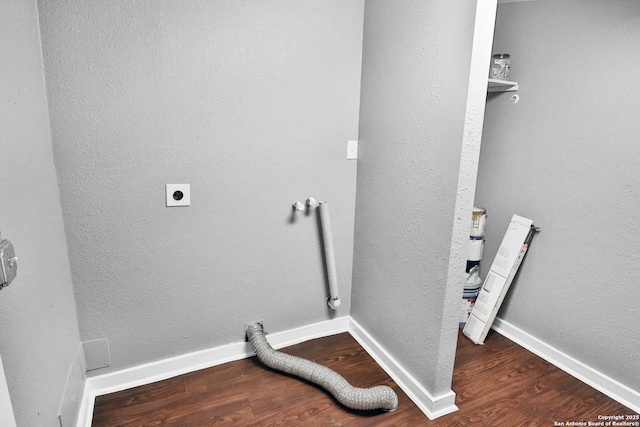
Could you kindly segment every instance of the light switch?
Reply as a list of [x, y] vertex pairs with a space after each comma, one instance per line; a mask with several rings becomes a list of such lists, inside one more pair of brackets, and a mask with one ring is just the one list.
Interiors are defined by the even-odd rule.
[[0, 240], [0, 289], [9, 285], [17, 275], [17, 258], [15, 255], [13, 244], [7, 240]]
[[185, 206], [190, 206], [190, 184], [166, 184], [166, 207]]
[[347, 159], [350, 160], [357, 159], [358, 155], [358, 141], [356, 140], [348, 140], [347, 143]]

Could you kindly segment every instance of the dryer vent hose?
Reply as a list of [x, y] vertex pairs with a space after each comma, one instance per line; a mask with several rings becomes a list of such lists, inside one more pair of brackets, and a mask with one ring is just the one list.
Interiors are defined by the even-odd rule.
[[332, 370], [309, 360], [277, 351], [273, 349], [266, 339], [262, 326], [256, 323], [247, 326], [246, 331], [247, 337], [259, 360], [269, 367], [304, 379], [322, 387], [335, 397], [340, 403], [349, 408], [359, 410], [367, 410], [382, 409], [393, 412], [398, 406], [398, 397], [391, 387], [381, 385], [370, 388], [361, 388], [353, 387], [344, 377]]

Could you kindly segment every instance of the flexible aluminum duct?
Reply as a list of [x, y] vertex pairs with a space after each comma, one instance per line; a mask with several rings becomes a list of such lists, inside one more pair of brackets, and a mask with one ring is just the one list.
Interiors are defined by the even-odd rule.
[[249, 341], [259, 359], [268, 367], [297, 376], [320, 386], [324, 388], [336, 398], [340, 403], [349, 408], [359, 410], [383, 409], [389, 411], [394, 411], [398, 405], [398, 397], [391, 387], [381, 385], [370, 388], [360, 388], [354, 387], [342, 376], [329, 368], [306, 359], [280, 352], [273, 349], [266, 339], [262, 326], [256, 323], [247, 326], [246, 333]]

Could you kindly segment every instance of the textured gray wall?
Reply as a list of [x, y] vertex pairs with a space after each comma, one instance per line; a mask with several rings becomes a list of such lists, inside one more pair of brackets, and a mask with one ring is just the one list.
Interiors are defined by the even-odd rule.
[[475, 4], [463, 2], [429, 1], [385, 1], [366, 1], [360, 124], [360, 154], [358, 170], [354, 261], [352, 315], [434, 396], [450, 391], [452, 363], [454, 357], [456, 335], [451, 333], [443, 340], [443, 330], [458, 328], [453, 311], [445, 311], [446, 288], [458, 181], [475, 11]]
[[487, 106], [479, 173], [476, 204], [488, 209], [486, 260], [491, 263], [512, 213], [529, 217], [542, 227], [499, 316], [539, 339], [636, 390], [640, 390], [640, 355], [638, 351], [638, 247], [640, 200], [638, 189], [640, 157], [639, 133], [640, 83], [637, 78], [640, 67], [640, 3], [634, 0], [597, 1], [599, 0], [512, 3], [499, 5], [494, 50], [512, 53], [512, 77], [520, 82], [520, 102], [514, 105], [507, 94], [491, 96]]
[[[0, 350], [18, 427], [49, 427], [58, 425], [58, 411], [70, 367], [76, 362], [80, 341], [59, 197], [53, 160], [35, 1], [2, 1], [0, 5], [0, 136], [0, 228], [3, 238], [12, 240], [19, 260], [18, 275], [12, 284], [0, 292]], [[82, 379], [78, 378], [70, 386], [70, 390], [82, 389]]]
[[[53, 140], [81, 330], [82, 340], [108, 338], [111, 350], [112, 367], [93, 372], [99, 373], [244, 339], [243, 323], [264, 318], [266, 329], [275, 332], [350, 313], [356, 162], [346, 160], [346, 140], [357, 138], [364, 1], [219, 1], [197, 0], [177, 3], [172, 0], [89, 2], [83, 0], [43, 1], [39, 5]], [[291, 222], [291, 202], [311, 196], [329, 201], [342, 306], [335, 314], [326, 306], [327, 290], [316, 216], [299, 215]], [[191, 207], [165, 208], [164, 204], [165, 183], [191, 183]]]

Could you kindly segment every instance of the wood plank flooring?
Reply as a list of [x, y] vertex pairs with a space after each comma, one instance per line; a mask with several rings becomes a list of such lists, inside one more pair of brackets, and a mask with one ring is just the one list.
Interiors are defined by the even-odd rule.
[[599, 415], [637, 415], [636, 413], [581, 382], [500, 335], [491, 331], [484, 346], [476, 346], [460, 334], [452, 388], [457, 393], [456, 401], [459, 411], [430, 421], [348, 333], [309, 341], [283, 349], [287, 353], [313, 360], [337, 371], [355, 386], [366, 387], [381, 384], [389, 385], [398, 393], [399, 407], [395, 412], [375, 411], [356, 411], [345, 408], [323, 389], [300, 379], [265, 368], [255, 357], [187, 374], [163, 381], [96, 398], [92, 427], [147, 427], [154, 426], [177, 427], [240, 426], [424, 426], [434, 427], [455, 426], [557, 426], [570, 421], [597, 422]]

